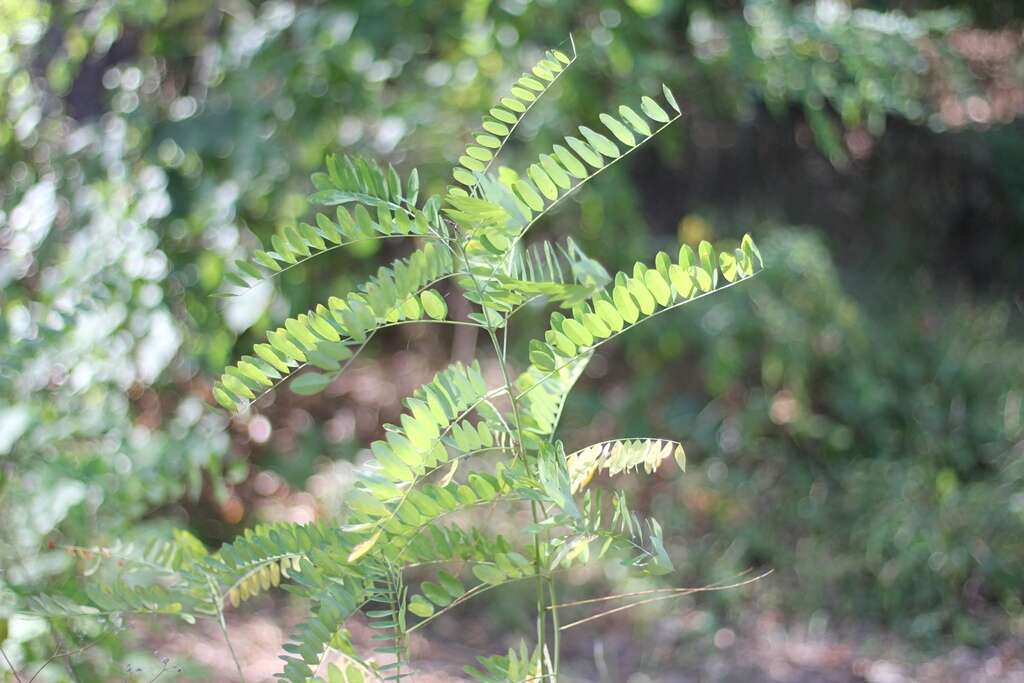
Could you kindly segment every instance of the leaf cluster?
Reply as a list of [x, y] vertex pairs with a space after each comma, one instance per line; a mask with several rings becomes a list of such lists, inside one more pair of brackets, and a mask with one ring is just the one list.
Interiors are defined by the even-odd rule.
[[[491, 165], [522, 116], [575, 58], [553, 50], [484, 116], [483, 130], [461, 158], [446, 196], [421, 199], [415, 170], [402, 182], [395, 169], [357, 158], [328, 158], [326, 172], [315, 175], [312, 202], [334, 208], [334, 217], [320, 212], [314, 222], [284, 227], [269, 247], [238, 263], [234, 284], [243, 288], [333, 249], [365, 239], [412, 238], [416, 250], [384, 267], [361, 285], [287, 321], [222, 374], [213, 395], [227, 410], [240, 411], [288, 377], [295, 393], [316, 394], [341, 374], [380, 329], [412, 323], [470, 325], [488, 337], [503, 381], [489, 382], [479, 361], [451, 364], [407, 398], [397, 424], [384, 424], [384, 438], [369, 445], [373, 457], [359, 468], [343, 519], [309, 525], [285, 524], [257, 527], [211, 554], [179, 538], [180, 547], [158, 555], [178, 559], [161, 563], [160, 581], [102, 583], [90, 592], [91, 606], [41, 602], [40, 611], [49, 614], [94, 608], [106, 612], [154, 612], [213, 617], [279, 585], [312, 601], [311, 613], [285, 646], [283, 680], [300, 683], [314, 675], [329, 652], [342, 652], [344, 661], [327, 668], [328, 680], [401, 679], [408, 660], [408, 636], [450, 610], [486, 592], [522, 580], [538, 583], [538, 630], [536, 646], [481, 660], [480, 680], [558, 677], [558, 626], [548, 638], [545, 628], [559, 572], [593, 560], [616, 558], [635, 573], [658, 575], [673, 571], [659, 524], [632, 512], [623, 493], [608, 497], [591, 484], [596, 473], [654, 472], [668, 457], [685, 466], [683, 447], [675, 441], [652, 439], [604, 442], [569, 454], [555, 434], [566, 399], [597, 348], [648, 319], [752, 277], [762, 268], [761, 255], [749, 236], [725, 249], [703, 242], [611, 276], [575, 243], [524, 245], [530, 228], [570, 194], [682, 116], [680, 105], [666, 86], [663, 103], [644, 96], [637, 109], [624, 105], [598, 118], [604, 132], [584, 125], [522, 172], [491, 173]], [[555, 303], [547, 331], [530, 342], [517, 375], [506, 334], [520, 309]], [[534, 521], [511, 538], [493, 534], [472, 511], [482, 508], [530, 509]], [[345, 644], [345, 622], [362, 610], [375, 633], [373, 652], [365, 659]], [[474, 309], [465, 320], [454, 320], [438, 283], [448, 280], [447, 296], [463, 296]]]

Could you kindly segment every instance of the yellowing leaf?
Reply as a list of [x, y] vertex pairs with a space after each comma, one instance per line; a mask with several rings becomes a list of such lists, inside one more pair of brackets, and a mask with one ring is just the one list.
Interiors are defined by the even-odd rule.
[[410, 600], [408, 604], [408, 608], [413, 614], [422, 618], [427, 618], [433, 615], [435, 610], [433, 605], [421, 595], [414, 595]]
[[460, 460], [455, 459], [451, 463], [451, 465], [448, 471], [442, 478], [439, 482], [439, 487], [446, 487], [452, 480], [458, 468]]
[[437, 320], [441, 320], [445, 318], [447, 314], [447, 305], [443, 297], [434, 290], [426, 290], [420, 294], [420, 300], [424, 310], [430, 318]]
[[676, 446], [673, 453], [675, 459], [677, 463], [681, 470], [685, 472], [686, 468], [686, 457], [685, 450], [681, 444]]
[[354, 563], [367, 554], [375, 545], [381, 535], [382, 531], [379, 530], [368, 539], [358, 544], [353, 548], [348, 557], [348, 563]]

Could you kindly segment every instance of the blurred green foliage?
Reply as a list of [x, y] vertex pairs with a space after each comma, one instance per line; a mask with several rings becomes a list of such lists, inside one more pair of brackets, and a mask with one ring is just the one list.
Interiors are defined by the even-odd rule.
[[[848, 614], [898, 625], [902, 632], [925, 639], [946, 632], [977, 646], [1011, 633], [1020, 619], [1019, 566], [1024, 557], [1020, 446], [1024, 433], [1024, 346], [1007, 304], [983, 304], [967, 299], [948, 301], [911, 287], [890, 307], [859, 304], [844, 287], [820, 238], [805, 230], [775, 230], [761, 248], [772, 268], [750, 285], [750, 293], [685, 313], [678, 347], [664, 355], [677, 358], [679, 380], [651, 387], [655, 395], [630, 396], [618, 420], [640, 431], [689, 434], [694, 444], [690, 461], [702, 463], [699, 473], [653, 500], [653, 509], [681, 507], [689, 512], [675, 516], [677, 543], [687, 540], [694, 581], [731, 575], [751, 565], [767, 564], [781, 570], [783, 609]], [[585, 410], [568, 416], [575, 424], [615, 424], [614, 413], [591, 415]], [[631, 359], [643, 354], [644, 339], [624, 349]]]
[[[352, 415], [279, 397], [264, 409], [284, 438], [262, 447], [208, 404], [210, 376], [287, 314], [310, 305], [313, 293], [346, 289], [366, 271], [370, 247], [322, 259], [240, 299], [216, 298], [226, 269], [283, 225], [307, 218], [308, 176], [330, 151], [367, 151], [403, 167], [418, 164], [427, 193], [443, 189], [461, 142], [498, 87], [571, 32], [582, 51], [579, 63], [518, 133], [513, 161], [544, 148], [546, 134], [594, 119], [609, 99], [637, 96], [664, 81], [684, 94], [685, 126], [603, 180], [602, 189], [562, 208], [565, 219], [580, 216], [582, 246], [615, 267], [677, 238], [692, 242], [721, 226], [731, 235], [745, 222], [813, 222], [813, 230], [776, 232], [771, 272], [756, 282], [753, 304], [720, 299], [666, 335], [625, 338], [620, 358], [638, 378], [621, 386], [612, 360], [592, 366], [594, 394], [569, 408], [574, 418], [611, 417], [629, 431], [695, 439], [706, 461], [676, 491], [651, 503], [682, 506], [671, 531], [683, 536], [698, 581], [754, 561], [792, 570], [793, 587], [779, 601], [797, 611], [825, 608], [841, 616], [899, 622], [923, 639], [941, 633], [978, 643], [991, 632], [1020, 632], [1020, 455], [1020, 301], [1009, 301], [1024, 222], [1024, 140], [1011, 103], [1024, 74], [1018, 2], [840, 2], [633, 0], [623, 3], [486, 2], [318, 3], [167, 0], [0, 0], [0, 519], [0, 586], [0, 619], [10, 619], [4, 648], [25, 667], [54, 649], [46, 630], [16, 615], [24, 595], [43, 589], [76, 592], [73, 561], [59, 546], [145, 537], [153, 526], [182, 523], [222, 536], [238, 521], [225, 502], [246, 495], [249, 466], [273, 466], [297, 484], [327, 456], [351, 455], [364, 432]], [[81, 662], [80, 678], [108, 678], [121, 661], [97, 648]], [[89, 631], [83, 624], [56, 624], [71, 643]], [[342, 417], [357, 424], [340, 443], [330, 437]], [[677, 377], [652, 371], [667, 359], [678, 365]], [[575, 221], [554, 219], [547, 228], [556, 234]]]

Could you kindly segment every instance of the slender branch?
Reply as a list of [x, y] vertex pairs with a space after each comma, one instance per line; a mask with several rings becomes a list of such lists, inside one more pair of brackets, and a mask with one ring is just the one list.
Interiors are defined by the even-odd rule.
[[377, 328], [379, 330], [399, 326], [419, 323], [428, 324], [446, 324], [460, 326], [465, 326], [479, 328], [485, 328], [481, 324], [470, 321], [448, 320], [420, 319], [418, 320], [411, 320], [399, 321], [382, 325]]
[[[69, 658], [75, 655], [80, 654], [90, 649], [96, 645], [103, 634], [88, 643], [73, 650], [61, 651], [55, 651], [39, 668], [32, 676], [27, 683], [33, 683], [36, 679], [49, 664], [59, 658]], [[79, 680], [77, 674], [74, 670], [69, 660], [68, 668], [75, 680]]]
[[[519, 233], [511, 242], [509, 249], [509, 254], [525, 236], [534, 224], [549, 213], [553, 209], [564, 199], [609, 168], [613, 166], [639, 148], [681, 117], [681, 114], [677, 114], [642, 140], [592, 173], [582, 179], [563, 192], [537, 214], [530, 219]], [[488, 279], [493, 278], [497, 270], [498, 264], [494, 265]]]
[[563, 631], [612, 614], [655, 602], [682, 597], [696, 593], [721, 591], [741, 587], [755, 582], [770, 575], [774, 570], [769, 570], [757, 576], [744, 581], [725, 585], [715, 585], [699, 588], [676, 589], [671, 595], [661, 595], [604, 611], [594, 615], [572, 622], [561, 627]]
[[[493, 323], [485, 311], [486, 330], [491, 340], [506, 390], [510, 398], [512, 412], [516, 430], [518, 451], [514, 457], [523, 456], [525, 463], [525, 441], [523, 437], [522, 427], [513, 385], [507, 368], [505, 348], [499, 341]], [[539, 532], [534, 532], [534, 562], [537, 590], [536, 604], [537, 616], [537, 640], [542, 648], [546, 647], [546, 623], [547, 619], [545, 607], [543, 568], [543, 557], [541, 549]], [[483, 290], [472, 268], [467, 268], [480, 300], [484, 301]], [[531, 510], [535, 526], [540, 521], [537, 502], [531, 500]], [[461, 238], [457, 242], [462, 253], [464, 262], [468, 265], [468, 258]], [[542, 658], [541, 665], [541, 674], [544, 674], [544, 662]], [[507, 320], [503, 334], [507, 335], [508, 326]], [[498, 266], [497, 262], [492, 270], [492, 277]]]
[[[631, 597], [636, 597], [660, 594], [677, 593], [681, 591], [693, 591], [699, 589], [690, 587], [668, 587], [666, 588], [652, 589], [607, 595], [559, 603], [556, 607], [563, 608], [592, 604]], [[738, 579], [750, 573], [753, 569], [748, 569], [729, 578], [698, 588], [704, 591], [710, 588], [718, 588]], [[773, 573], [769, 570], [765, 575]]]
[[279, 269], [271, 272], [237, 292], [227, 292], [215, 296], [224, 297], [231, 297], [244, 295], [259, 285], [270, 282], [292, 269], [305, 264], [316, 257], [341, 248], [367, 242], [389, 239], [394, 239], [424, 237], [434, 237], [441, 239], [435, 232], [428, 235], [414, 233], [404, 234], [384, 234], [365, 237], [333, 244], [302, 258]]
[[396, 575], [399, 582], [402, 580], [401, 573], [396, 571], [390, 561], [387, 561], [388, 573], [388, 589], [392, 612], [392, 618], [394, 622], [393, 631], [394, 635], [393, 640], [395, 652], [396, 663], [395, 680], [400, 682], [402, 678], [402, 656], [405, 647], [404, 640], [404, 634], [401, 628], [400, 621], [397, 616], [399, 599], [399, 592], [400, 588], [396, 585]]
[[479, 584], [471, 588], [443, 608], [437, 611], [429, 617], [422, 620], [409, 629], [407, 633], [412, 633], [444, 614], [453, 608], [483, 593], [496, 588], [532, 578], [532, 575], [526, 575], [518, 577], [511, 578], [497, 584]]
[[[290, 369], [288, 373], [275, 382], [250, 401], [238, 414], [246, 414], [252, 406], [278, 387], [288, 379], [309, 365], [309, 362], [303, 362]], [[386, 327], [392, 327], [397, 325], [426, 322], [422, 320], [407, 320], [394, 323], [387, 323], [378, 326], [372, 330], [364, 341], [359, 346], [350, 359], [337, 372], [335, 376], [339, 376], [344, 373], [373, 337], [379, 329]], [[405, 303], [418, 296], [424, 291], [447, 279], [465, 274], [460, 272], [453, 272], [442, 275], [427, 283], [391, 308], [388, 313], [399, 311]]]
[[515, 132], [518, 126], [526, 117], [535, 104], [551, 89], [562, 75], [567, 72], [569, 68], [575, 61], [577, 57], [574, 41], [570, 33], [569, 41], [571, 46], [572, 56], [569, 62], [563, 66], [562, 70], [557, 73], [540, 94], [533, 101], [528, 104], [515, 123], [501, 141], [499, 147], [494, 152], [492, 157], [485, 166], [484, 173], [486, 173], [504, 149], [505, 145]]
[[[443, 466], [440, 465], [430, 470], [414, 477], [409, 486], [398, 501], [395, 508], [387, 518], [381, 518], [374, 526], [374, 528], [381, 529], [397, 515], [399, 509], [406, 501], [410, 493], [414, 490], [417, 483], [427, 476], [439, 470]], [[455, 418], [435, 440], [435, 443], [439, 443], [449, 434], [453, 427], [463, 419], [478, 406], [489, 398], [490, 392], [475, 402]]]
[[224, 616], [222, 603], [216, 586], [211, 577], [207, 575], [207, 580], [217, 613], [217, 621], [239, 676], [240, 683], [245, 683], [245, 679], [242, 667], [230, 639], [226, 623]]
[[[484, 313], [485, 327], [491, 340], [506, 389], [511, 399], [511, 405], [518, 438], [519, 451], [522, 452], [524, 443], [517, 405], [512, 384], [505, 361], [505, 355], [498, 340], [494, 326], [491, 322], [489, 316]], [[472, 268], [468, 267], [469, 261], [462, 239], [457, 242], [462, 253], [462, 257], [467, 266], [468, 273], [473, 282], [480, 300], [484, 300], [483, 289]]]
[[225, 591], [219, 594], [219, 598], [221, 602], [230, 596], [231, 591], [239, 587], [252, 576], [260, 572], [271, 564], [278, 563], [282, 560], [288, 558], [293, 560], [296, 558], [303, 559], [307, 559], [305, 554], [301, 553], [284, 553], [274, 556], [265, 558], [259, 561], [240, 577]]
[[0, 653], [7, 664], [13, 675], [17, 683], [22, 683], [22, 680], [16, 669], [6, 653], [2, 647], [0, 647]]
[[[537, 636], [539, 648], [546, 648], [546, 605], [544, 595], [544, 582], [542, 574], [542, 557], [540, 543], [540, 533], [534, 532], [534, 550], [535, 556], [534, 560], [536, 579]], [[537, 510], [538, 506], [537, 501], [531, 501], [531, 509], [535, 526], [540, 520]], [[540, 674], [544, 675], [544, 661], [542, 656]]]
[[547, 373], [539, 380], [515, 396], [516, 399], [520, 399], [566, 367], [575, 362], [584, 355], [624, 333], [631, 330], [639, 325], [667, 312], [675, 309], [681, 306], [720, 292], [747, 281], [761, 272], [761, 270], [741, 280], [738, 280], [687, 299], [681, 300], [671, 305], [654, 312], [632, 324], [625, 326], [620, 330], [601, 340], [596, 341], [582, 353], [576, 355]]
[[553, 579], [549, 578], [548, 584], [550, 600], [550, 604], [547, 609], [551, 611], [552, 617], [553, 639], [553, 667], [556, 680], [559, 673], [560, 667], [560, 644], [561, 632], [559, 620], [558, 603], [555, 583]]
[[[171, 668], [170, 663], [168, 658], [164, 658], [162, 662], [162, 667], [152, 679], [151, 678], [149, 683], [154, 683], [160, 678]], [[177, 668], [177, 672], [181, 673], [181, 669]]]
[[[359, 238], [334, 244], [309, 255], [301, 258], [257, 280], [237, 293], [227, 293], [227, 296], [236, 296], [246, 293], [258, 285], [272, 280], [293, 268], [304, 264], [316, 257], [339, 248], [370, 241], [399, 238], [433, 237], [450, 249], [447, 238], [435, 231], [434, 227], [428, 224], [429, 234], [411, 233], [392, 233]], [[408, 217], [415, 219], [415, 213], [416, 207], [405, 198], [400, 198], [407, 206], [375, 197], [373, 204], [363, 201], [357, 202], [366, 205], [376, 205], [382, 202], [395, 210], [404, 212]]]

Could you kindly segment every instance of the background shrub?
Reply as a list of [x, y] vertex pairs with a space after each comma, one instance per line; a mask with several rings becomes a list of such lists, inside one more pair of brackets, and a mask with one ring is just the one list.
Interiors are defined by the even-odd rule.
[[[640, 333], [591, 366], [591, 379], [566, 413], [583, 437], [606, 430], [642, 435], [660, 427], [686, 434], [693, 465], [678, 491], [652, 488], [651, 503], [675, 509], [666, 530], [687, 549], [679, 565], [702, 582], [757, 561], [776, 566], [777, 596], [795, 620], [820, 607], [838, 621], [884, 623], [927, 644], [949, 636], [975, 645], [1020, 632], [1020, 599], [1013, 591], [1019, 532], [1020, 350], [1019, 253], [1024, 215], [1020, 133], [1021, 14], [1017, 2], [904, 2], [899, 9], [877, 3], [734, 3], [632, 2], [621, 5], [318, 3], [271, 2], [225, 11], [198, 3], [0, 1], [0, 405], [0, 516], [21, 521], [0, 531], [0, 617], [7, 619], [5, 649], [26, 671], [65, 643], [86, 643], [97, 630], [82, 622], [41, 625], [22, 616], [26, 596], [45, 590], [79, 598], [81, 561], [64, 548], [149, 538], [169, 526], [189, 528], [211, 545], [264, 518], [328, 514], [348, 464], [396, 407], [395, 396], [473, 340], [389, 335], [382, 350], [402, 350], [394, 364], [370, 356], [357, 385], [339, 385], [337, 403], [277, 395], [249, 419], [230, 423], [209, 406], [213, 374], [292, 312], [309, 308], [316, 292], [352, 286], [388, 251], [351, 251], [289, 274], [248, 300], [213, 298], [230, 266], [286, 222], [309, 219], [307, 178], [329, 151], [366, 152], [440, 180], [455, 159], [439, 155], [506, 81], [572, 30], [582, 54], [579, 64], [516, 137], [511, 162], [532, 158], [572, 121], [594, 120], [609, 99], [630, 101], [664, 80], [678, 93], [688, 116], [626, 169], [609, 171], [600, 191], [566, 204], [547, 229], [554, 237], [579, 224], [581, 247], [614, 269], [672, 243], [779, 229], [766, 247], [776, 265], [756, 282], [751, 302], [721, 300], [652, 338]], [[122, 670], [120, 632], [77, 658], [76, 676], [103, 680]]]

